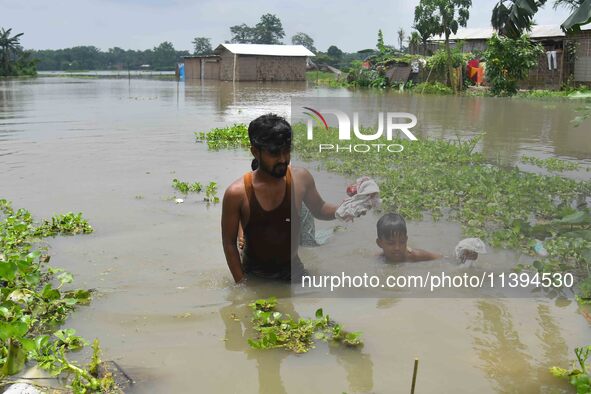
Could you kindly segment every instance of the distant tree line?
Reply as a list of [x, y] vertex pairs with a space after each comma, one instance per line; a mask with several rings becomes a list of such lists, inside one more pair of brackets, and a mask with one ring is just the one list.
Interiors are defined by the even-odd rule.
[[32, 50], [32, 57], [38, 60], [37, 69], [42, 70], [112, 70], [141, 69], [143, 65], [148, 65], [151, 70], [174, 70], [177, 62], [181, 62], [183, 56], [190, 55], [189, 51], [176, 51], [172, 43], [166, 41], [151, 49], [143, 50], [126, 50], [116, 47], [103, 51], [93, 46], [79, 46], [71, 48], [54, 50]]

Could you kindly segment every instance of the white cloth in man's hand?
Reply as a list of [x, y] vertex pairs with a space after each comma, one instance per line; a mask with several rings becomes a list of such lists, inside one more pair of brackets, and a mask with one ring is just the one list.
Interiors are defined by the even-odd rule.
[[335, 214], [335, 217], [343, 221], [350, 221], [363, 215], [373, 208], [380, 206], [379, 188], [376, 182], [370, 178], [365, 176], [358, 179], [356, 183], [356, 194], [346, 199], [338, 208]]

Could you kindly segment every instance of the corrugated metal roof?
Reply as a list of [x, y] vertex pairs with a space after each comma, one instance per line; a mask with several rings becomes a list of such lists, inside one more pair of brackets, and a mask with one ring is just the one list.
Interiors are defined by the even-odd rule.
[[[494, 31], [492, 27], [485, 28], [467, 28], [459, 29], [457, 33], [450, 36], [450, 40], [478, 40], [491, 38]], [[566, 35], [561, 29], [559, 25], [534, 25], [530, 33], [528, 33], [531, 38], [562, 37]], [[439, 36], [435, 36], [427, 41], [443, 41], [445, 36], [441, 35]], [[582, 30], [591, 30], [591, 24], [580, 28]]]
[[225, 43], [218, 46], [215, 51], [217, 52], [221, 47], [225, 47], [229, 51], [236, 54], [247, 55], [283, 56], [316, 56], [303, 45], [278, 45], [256, 44], [229, 44]]

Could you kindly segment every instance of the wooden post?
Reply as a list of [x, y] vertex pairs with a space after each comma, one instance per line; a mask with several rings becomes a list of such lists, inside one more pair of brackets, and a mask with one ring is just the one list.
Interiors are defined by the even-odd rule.
[[237, 56], [238, 55], [234, 54], [233, 63], [233, 80], [232, 78], [233, 83], [235, 82], [236, 72], [236, 64]]
[[415, 390], [416, 382], [416, 378], [418, 369], [418, 365], [419, 361], [418, 358], [415, 358], [414, 365], [413, 373], [411, 390], [411, 394], [414, 394]]

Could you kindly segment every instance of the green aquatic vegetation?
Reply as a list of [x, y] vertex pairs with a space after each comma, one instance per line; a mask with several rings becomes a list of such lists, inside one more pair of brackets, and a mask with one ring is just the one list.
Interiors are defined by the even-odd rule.
[[[190, 183], [179, 180], [175, 178], [172, 183], [173, 188], [186, 195], [190, 192], [195, 193], [199, 193], [203, 191], [203, 185], [199, 182]], [[205, 188], [205, 192], [204, 201], [211, 203], [219, 203], [219, 198], [217, 195], [217, 187], [218, 187], [216, 182], [211, 181]]]
[[348, 346], [362, 346], [361, 332], [347, 332], [338, 324], [330, 319], [328, 315], [324, 314], [322, 309], [316, 310], [315, 319], [305, 319], [301, 318], [297, 320], [286, 314], [276, 311], [277, 301], [274, 296], [267, 299], [260, 299], [249, 304], [253, 312], [252, 322], [254, 329], [258, 334], [256, 339], [248, 339], [249, 345], [255, 349], [283, 348], [298, 353], [304, 353], [315, 347], [314, 340], [320, 340], [341, 343]]
[[71, 385], [75, 392], [96, 392], [109, 385], [107, 380], [100, 379], [67, 360], [65, 352], [81, 349], [87, 343], [71, 329], [57, 329], [77, 306], [88, 304], [91, 298], [90, 291], [82, 289], [64, 290], [64, 286], [72, 283], [73, 277], [69, 272], [48, 265], [49, 257], [34, 247], [34, 242], [42, 237], [65, 234], [88, 233], [92, 229], [80, 215], [70, 214], [54, 216], [51, 222], [46, 220], [41, 226], [36, 226], [30, 213], [24, 209], [14, 210], [9, 201], [0, 198], [0, 383], [7, 382], [9, 375], [14, 375], [23, 369], [27, 361], [36, 361], [37, 365], [56, 375], [67, 373], [72, 376]]
[[567, 161], [554, 158], [541, 159], [529, 156], [523, 156], [520, 160], [522, 163], [535, 165], [535, 166], [546, 169], [553, 172], [574, 171], [580, 169], [580, 166], [576, 163], [569, 162]]
[[578, 394], [587, 394], [591, 393], [591, 377], [589, 373], [589, 369], [588, 360], [591, 355], [591, 346], [580, 347], [574, 349], [577, 360], [573, 362], [572, 368], [568, 370], [564, 368], [554, 366], [550, 368], [550, 373], [555, 376], [561, 378], [568, 379], [571, 385], [575, 387]]
[[248, 127], [244, 124], [235, 124], [224, 128], [215, 128], [207, 132], [195, 132], [196, 142], [206, 142], [209, 149], [216, 150], [227, 148], [250, 147], [250, 141], [248, 137]]
[[172, 184], [173, 188], [184, 194], [188, 194], [189, 192], [200, 193], [202, 190], [202, 184], [198, 182], [196, 182], [189, 184], [188, 182], [180, 181], [177, 178], [173, 179]]
[[51, 220], [44, 220], [40, 226], [36, 230], [35, 235], [42, 237], [61, 235], [88, 234], [93, 232], [93, 229], [90, 225], [87, 220], [82, 217], [82, 213], [72, 213], [70, 212], [65, 214], [52, 216]]
[[214, 204], [219, 202], [219, 198], [217, 195], [217, 183], [212, 181], [206, 187], [204, 200], [208, 202], [214, 203]]

